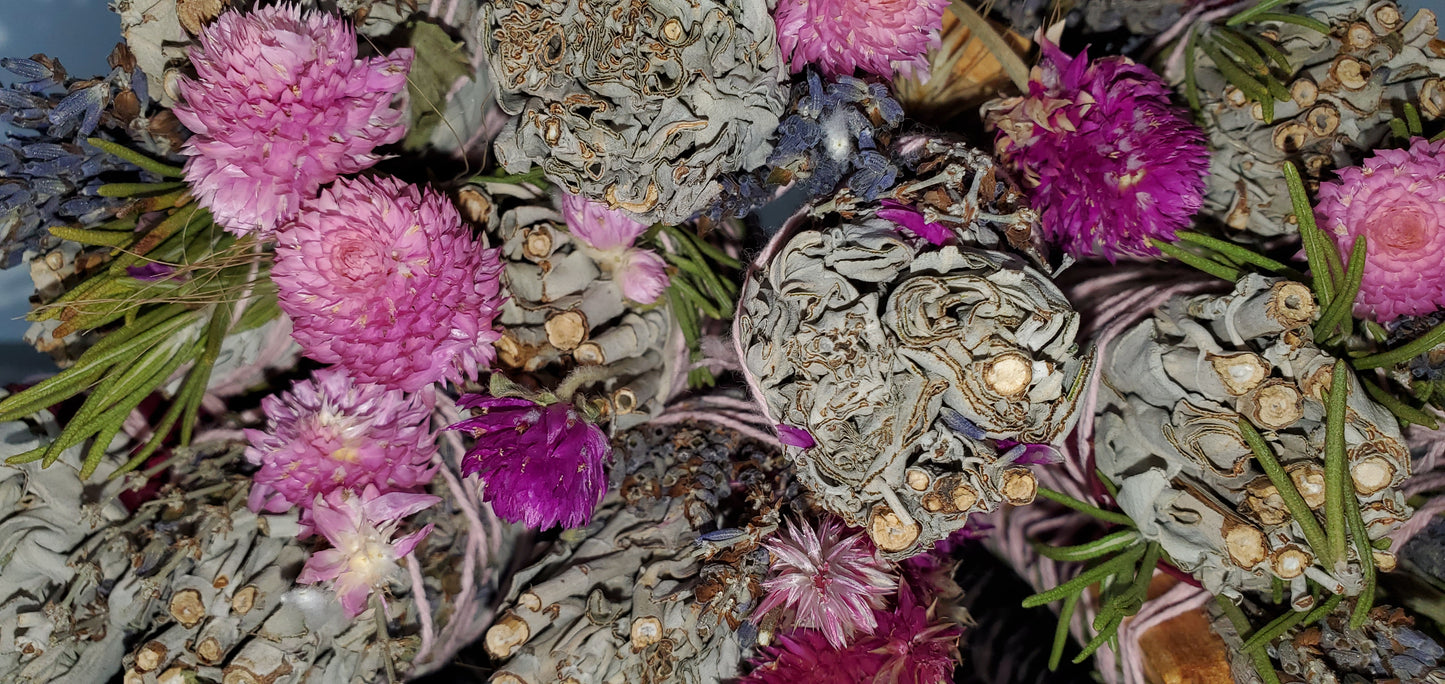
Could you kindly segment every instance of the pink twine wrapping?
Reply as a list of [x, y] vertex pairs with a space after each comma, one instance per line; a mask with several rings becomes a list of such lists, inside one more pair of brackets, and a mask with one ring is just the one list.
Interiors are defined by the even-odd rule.
[[[1405, 432], [1406, 441], [1412, 454], [1418, 455], [1412, 462], [1412, 476], [1403, 483], [1402, 492], [1408, 498], [1418, 495], [1445, 489], [1445, 441], [1445, 428], [1432, 430], [1422, 426], [1412, 425]], [[1415, 511], [1411, 518], [1387, 535], [1391, 540], [1390, 552], [1398, 554], [1407, 542], [1427, 527], [1434, 518], [1445, 511], [1445, 497], [1435, 495]]]
[[[426, 593], [425, 579], [414, 559], [409, 563], [409, 578], [419, 614], [421, 644], [412, 662], [421, 664], [430, 657], [428, 665], [451, 660], [466, 645], [475, 641], [490, 625], [494, 616], [494, 606], [481, 607], [476, 599], [478, 587], [490, 583], [493, 575], [489, 562], [500, 546], [501, 528], [489, 505], [483, 501], [475, 487], [465, 486], [438, 451], [434, 458], [439, 465], [438, 471], [468, 524], [467, 537], [463, 547], [461, 590], [453, 602], [453, 611], [448, 621], [438, 629]], [[454, 403], [448, 396], [438, 393], [434, 423], [441, 427], [459, 422], [462, 418]], [[453, 431], [440, 431], [441, 437], [458, 459], [465, 451], [461, 436]]]

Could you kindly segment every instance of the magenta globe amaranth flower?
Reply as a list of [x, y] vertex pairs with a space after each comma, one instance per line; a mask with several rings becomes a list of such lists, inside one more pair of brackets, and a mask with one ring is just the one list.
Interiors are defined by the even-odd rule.
[[413, 52], [399, 48], [388, 57], [357, 59], [357, 40], [348, 21], [327, 13], [304, 14], [296, 5], [283, 4], [249, 12], [227, 12], [206, 28], [189, 54], [198, 78], [181, 78], [175, 115], [194, 134], [185, 145], [186, 179], [198, 199], [224, 228], [239, 235], [255, 232], [268, 233], [289, 217], [324, 184], [371, 166], [380, 158], [373, 149], [400, 140], [405, 132], [405, 112], [391, 103], [404, 90]]
[[317, 529], [334, 547], [313, 553], [306, 562], [296, 581], [302, 585], [330, 581], [347, 617], [357, 617], [365, 608], [372, 591], [384, 592], [389, 583], [400, 571], [399, 560], [411, 554], [416, 546], [433, 528], [432, 523], [399, 539], [392, 539], [404, 518], [434, 505], [442, 499], [431, 495], [394, 492], [384, 494], [369, 485], [360, 494], [345, 490], [338, 490], [316, 500], [311, 508]]
[[855, 633], [871, 633], [876, 625], [873, 609], [882, 607], [886, 596], [896, 591], [897, 579], [888, 573], [886, 564], [871, 541], [860, 531], [844, 537], [844, 527], [837, 519], [830, 517], [820, 523], [816, 531], [809, 525], [789, 521], [787, 529], [763, 543], [773, 556], [772, 576], [762, 584], [768, 592], [754, 614], [761, 616], [777, 608], [783, 608], [790, 614], [792, 626], [820, 630], [832, 645], [841, 649]]
[[950, 681], [958, 660], [957, 642], [962, 633], [961, 627], [951, 621], [937, 619], [916, 593], [905, 584], [900, 587], [898, 605], [895, 610], [876, 609], [871, 612], [877, 624], [874, 634], [861, 637], [845, 645], [832, 644], [821, 631], [803, 629], [780, 635], [775, 646], [762, 649], [761, 657], [753, 661], [755, 669], [738, 684], [942, 684]]
[[491, 343], [501, 336], [491, 327], [502, 302], [499, 279], [502, 267], [497, 252], [476, 241], [450, 201], [441, 195], [391, 178], [341, 180], [304, 205], [304, 211], [279, 233], [272, 278], [277, 284], [281, 308], [294, 320], [293, 335], [309, 358], [343, 367], [356, 379], [414, 392], [436, 381], [473, 378], [496, 357]]
[[1321, 183], [1316, 210], [1318, 226], [1332, 236], [1347, 261], [1359, 236], [1366, 237], [1365, 267], [1355, 306], [1356, 315], [1385, 323], [1404, 315], [1426, 315], [1445, 306], [1445, 155], [1441, 155], [1445, 142], [1432, 143], [1416, 137], [1408, 149], [1379, 150], [1360, 166], [1339, 170], [1337, 181]]
[[310, 521], [310, 508], [316, 497], [340, 489], [358, 490], [371, 484], [383, 492], [415, 490], [429, 482], [434, 472], [431, 460], [436, 448], [429, 424], [432, 408], [431, 393], [410, 395], [372, 383], [359, 383], [337, 369], [316, 371], [312, 379], [295, 383], [289, 392], [264, 398], [261, 405], [268, 418], [267, 430], [245, 430], [249, 445], [245, 457], [260, 469], [255, 473], [248, 504], [253, 511], [283, 512], [295, 505], [303, 508], [303, 522]]
[[1075, 257], [1102, 256], [1112, 261], [1121, 254], [1158, 255], [1149, 239], [1171, 240], [1201, 207], [1210, 156], [1201, 130], [1191, 121], [1187, 111], [1170, 103], [1170, 90], [1156, 74], [1124, 57], [1109, 57], [1090, 62], [1086, 52], [1072, 59], [1045, 41], [1042, 60], [1032, 72], [1028, 95], [985, 104], [985, 122], [997, 131], [996, 152], [1003, 162], [1014, 169], [1042, 215], [1042, 228], [1047, 238]]
[[610, 209], [606, 205], [575, 195], [564, 193], [562, 199], [562, 211], [570, 232], [592, 249], [594, 260], [618, 282], [624, 296], [641, 304], [653, 304], [665, 291], [670, 282], [663, 259], [654, 252], [634, 247], [635, 240], [648, 230], [649, 226], [637, 221], [623, 211]]
[[798, 73], [808, 64], [814, 64], [826, 77], [853, 76], [857, 69], [890, 79], [898, 72], [926, 79], [929, 66], [926, 52], [940, 44], [943, 13], [949, 0], [780, 0], [774, 12], [779, 46], [785, 58], [791, 58], [791, 72]]
[[528, 399], [469, 395], [461, 398], [459, 407], [475, 409], [477, 414], [446, 429], [469, 431], [477, 442], [460, 464], [464, 475], [479, 474], [484, 486], [483, 497], [503, 520], [522, 523], [530, 528], [543, 529], [558, 525], [569, 528], [586, 525], [607, 491], [605, 465], [612, 451], [606, 435], [571, 405], [563, 402], [542, 405]]

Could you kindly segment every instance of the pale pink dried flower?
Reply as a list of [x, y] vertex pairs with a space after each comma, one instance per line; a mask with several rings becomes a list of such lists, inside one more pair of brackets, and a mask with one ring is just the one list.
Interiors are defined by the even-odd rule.
[[871, 634], [877, 624], [872, 609], [883, 607], [885, 598], [897, 589], [897, 578], [888, 572], [888, 565], [868, 538], [860, 530], [845, 537], [843, 525], [834, 517], [821, 521], [816, 532], [811, 525], [789, 521], [787, 529], [763, 543], [773, 556], [772, 576], [762, 584], [768, 592], [755, 613], [759, 616], [782, 607], [792, 626], [820, 630], [832, 646], [842, 648], [855, 633]]
[[296, 581], [302, 585], [330, 581], [347, 617], [355, 617], [363, 611], [372, 591], [383, 591], [399, 569], [398, 561], [412, 552], [416, 546], [433, 528], [432, 524], [396, 540], [391, 539], [404, 518], [438, 503], [442, 499], [431, 495], [394, 492], [381, 495], [374, 486], [368, 486], [359, 494], [346, 490], [337, 490], [316, 499], [312, 508], [317, 529], [334, 547], [316, 552], [309, 557]]
[[1356, 315], [1387, 323], [1403, 315], [1426, 315], [1445, 306], [1445, 200], [1445, 141], [1434, 143], [1416, 137], [1408, 149], [1379, 150], [1360, 166], [1339, 170], [1337, 181], [1321, 183], [1316, 210], [1319, 226], [1334, 238], [1344, 259], [1349, 260], [1357, 237], [1366, 236], [1365, 268], [1354, 308]]
[[857, 69], [891, 79], [896, 72], [926, 80], [929, 70], [928, 51], [939, 46], [943, 14], [949, 0], [780, 0], [774, 12], [779, 46], [785, 58], [791, 58], [791, 72], [798, 73], [808, 64], [814, 64], [825, 76], [853, 76]]
[[501, 305], [499, 251], [476, 241], [449, 200], [433, 190], [423, 190], [392, 178], [342, 179], [305, 204], [305, 210], [279, 233], [272, 278], [277, 286], [281, 308], [294, 320], [293, 335], [308, 357], [345, 368], [354, 378], [414, 392], [436, 381], [473, 378], [496, 357], [491, 343], [501, 336], [492, 325]]
[[240, 236], [254, 231], [266, 235], [298, 210], [301, 203], [337, 177], [367, 168], [380, 158], [373, 149], [400, 140], [406, 130], [405, 111], [391, 104], [404, 89], [413, 54], [410, 49], [398, 49], [389, 56], [357, 60], [357, 43], [353, 28], [343, 18], [327, 13], [304, 14], [296, 5], [284, 4], [247, 12], [229, 11], [207, 27], [189, 53], [198, 78], [181, 78], [175, 115], [194, 134], [185, 145], [186, 178], [201, 205], [211, 210], [218, 224]]
[[562, 193], [562, 210], [569, 231], [593, 250], [593, 259], [618, 282], [625, 297], [641, 304], [653, 304], [665, 291], [670, 282], [664, 260], [652, 251], [634, 247], [635, 240], [648, 230], [649, 226], [637, 221], [624, 211], [610, 209], [605, 205], [580, 196]]
[[427, 484], [436, 470], [431, 461], [437, 447], [429, 425], [434, 400], [431, 391], [410, 395], [377, 384], [357, 382], [339, 369], [317, 370], [312, 379], [296, 382], [289, 392], [267, 396], [261, 403], [268, 420], [267, 430], [245, 430], [250, 445], [244, 454], [252, 464], [261, 466], [254, 476], [248, 504], [253, 511], [284, 512], [294, 505], [302, 507], [302, 523], [310, 523], [310, 508], [316, 497], [340, 489], [358, 490], [371, 484], [383, 491], [413, 491]]

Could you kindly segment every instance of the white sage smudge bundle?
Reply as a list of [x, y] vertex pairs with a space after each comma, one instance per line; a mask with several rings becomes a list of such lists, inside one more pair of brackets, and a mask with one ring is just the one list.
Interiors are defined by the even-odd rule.
[[[296, 516], [257, 516], [245, 506], [251, 479], [236, 473], [241, 448], [212, 441], [182, 452], [186, 467], [150, 499], [128, 512], [117, 497], [128, 484], [125, 478], [88, 486], [77, 477], [81, 448], [68, 449], [52, 467], [0, 465], [0, 505], [11, 512], [0, 526], [0, 555], [6, 559], [0, 583], [0, 678], [7, 682], [108, 682], [120, 675], [126, 684], [195, 681], [255, 683], [376, 681], [386, 672], [415, 677], [443, 666], [490, 624], [499, 567], [507, 561], [502, 526], [446, 465], [432, 489], [444, 501], [416, 516], [415, 525], [436, 525], [393, 581], [385, 620], [368, 611], [355, 621], [345, 618], [336, 596], [324, 586], [293, 583], [313, 544], [296, 539]], [[49, 419], [33, 427], [24, 422], [0, 423], [0, 459], [33, 448], [58, 427]], [[459, 442], [443, 449], [449, 459], [461, 454]], [[109, 460], [95, 473], [103, 479], [115, 465]]]
[[513, 116], [496, 139], [497, 159], [509, 173], [522, 173], [536, 164], [568, 191], [630, 212], [646, 223], [680, 223], [706, 208], [720, 191], [719, 174], [762, 167], [771, 151], [770, 141], [788, 98], [769, 4], [763, 0], [656, 0], [645, 3], [614, 4], [571, 0], [489, 0], [477, 25], [503, 110]]
[[793, 456], [799, 479], [823, 508], [866, 530], [879, 549], [893, 559], [913, 555], [964, 526], [969, 513], [1032, 502], [1037, 482], [1027, 466], [1015, 463], [1016, 452], [1002, 453], [994, 440], [1043, 445], [1060, 439], [1074, 425], [1077, 377], [1083, 364], [1074, 341], [1080, 321], [1067, 301], [1049, 279], [1010, 254], [951, 245], [923, 251], [892, 222], [859, 214], [829, 228], [802, 220], [798, 230], [784, 229], [744, 286], [735, 331], [749, 381], [772, 422], [807, 432], [816, 444]]
[[781, 454], [724, 429], [687, 424], [667, 427], [643, 426], [618, 437], [609, 493], [588, 527], [566, 531], [546, 554], [515, 574], [503, 610], [484, 638], [485, 649], [502, 664], [490, 680], [496, 684], [562, 681], [586, 684], [629, 682], [705, 684], [737, 676], [741, 659], [757, 635], [746, 619], [762, 595], [769, 557], [757, 541], [778, 525], [780, 507], [797, 495]]
[[[1175, 298], [1119, 337], [1101, 368], [1100, 404], [1095, 420], [1095, 458], [1101, 473], [1119, 486], [1118, 503], [1146, 539], [1160, 543], [1175, 565], [1192, 574], [1212, 593], [1237, 598], [1246, 592], [1268, 591], [1276, 580], [1287, 583], [1296, 610], [1315, 604], [1306, 582], [1313, 580], [1334, 594], [1357, 595], [1365, 583], [1356, 528], [1376, 541], [1411, 515], [1399, 488], [1410, 472], [1409, 454], [1392, 414], [1369, 399], [1352, 372], [1339, 387], [1348, 388], [1343, 420], [1344, 470], [1340, 492], [1326, 486], [1326, 396], [1334, 381], [1335, 359], [1314, 347], [1308, 326], [1318, 310], [1309, 289], [1299, 283], [1248, 275], [1228, 295]], [[1333, 507], [1345, 517], [1329, 539], [1342, 535], [1340, 547], [1324, 548], [1317, 515], [1328, 522]], [[1394, 555], [1373, 549], [1373, 564], [1387, 570], [1394, 566]], [[1252, 434], [1264, 441], [1257, 450], [1250, 445]]]
[[657, 306], [641, 306], [627, 300], [618, 281], [608, 278], [579, 240], [567, 230], [563, 215], [552, 206], [550, 197], [529, 184], [483, 183], [465, 186], [457, 196], [462, 214], [483, 227], [502, 252], [507, 299], [497, 322], [505, 329], [496, 344], [499, 365], [529, 374], [553, 374], [559, 378], [576, 367], [590, 367], [582, 387], [607, 401], [605, 417], [617, 429], [625, 429], [659, 415], [686, 361], [684, 341], [666, 298]]
[[901, 139], [893, 149], [898, 161], [903, 167], [908, 180], [897, 184], [886, 197], [924, 212], [926, 220], [948, 227], [967, 244], [990, 249], [1009, 249], [1025, 255], [1038, 267], [1046, 266], [1047, 260], [1042, 248], [1042, 238], [1035, 233], [1039, 214], [1027, 206], [1025, 195], [1006, 178], [1004, 169], [988, 154], [972, 147], [960, 140], [922, 136], [909, 136]]
[[[1312, 684], [1354, 684], [1358, 682], [1403, 682], [1420, 683], [1445, 681], [1445, 648], [1426, 633], [1414, 628], [1415, 619], [1399, 608], [1376, 606], [1370, 610], [1364, 624], [1358, 629], [1349, 626], [1354, 604], [1346, 600], [1318, 622], [1295, 626], [1273, 641], [1268, 649], [1271, 665], [1286, 674], [1284, 681], [1300, 681]], [[1212, 612], [1212, 627], [1229, 645], [1231, 675], [1237, 684], [1264, 684], [1249, 656], [1239, 649], [1244, 643], [1234, 625], [1216, 606]]]
[[1282, 169], [1284, 161], [1294, 160], [1306, 178], [1319, 180], [1327, 170], [1353, 165], [1390, 135], [1389, 123], [1406, 103], [1415, 105], [1427, 120], [1445, 115], [1445, 57], [1438, 49], [1436, 17], [1426, 9], [1406, 18], [1403, 9], [1392, 0], [1308, 0], [1295, 12], [1329, 24], [1332, 31], [1327, 35], [1307, 26], [1275, 22], [1269, 28], [1295, 73], [1283, 84], [1292, 99], [1276, 103], [1274, 121], [1265, 122], [1261, 105], [1231, 84], [1206, 56], [1201, 56], [1196, 74], [1202, 114], [1213, 154], [1204, 211], [1234, 229], [1266, 236], [1294, 233], [1296, 225]]

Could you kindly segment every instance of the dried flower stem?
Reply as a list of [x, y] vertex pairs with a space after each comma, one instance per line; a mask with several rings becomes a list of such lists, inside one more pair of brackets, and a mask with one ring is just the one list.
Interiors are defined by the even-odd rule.
[[1273, 641], [1297, 625], [1302, 624], [1312, 624], [1334, 610], [1343, 599], [1343, 596], [1336, 594], [1307, 612], [1291, 610], [1272, 621], [1249, 636], [1240, 649], [1245, 652], [1263, 651]]
[[[1216, 595], [1216, 601], [1242, 640], [1252, 633], [1252, 627], [1249, 621], [1240, 608], [1223, 595]], [[1257, 673], [1266, 684], [1280, 684], [1277, 673], [1267, 653], [1261, 649], [1254, 649], [1246, 652], [1250, 657]]]
[[963, 0], [952, 0], [951, 10], [964, 26], [968, 28], [971, 34], [977, 38], [999, 62], [1004, 72], [1023, 93], [1028, 93], [1029, 69], [1020, 57], [1009, 47], [1007, 43], [977, 11]]

